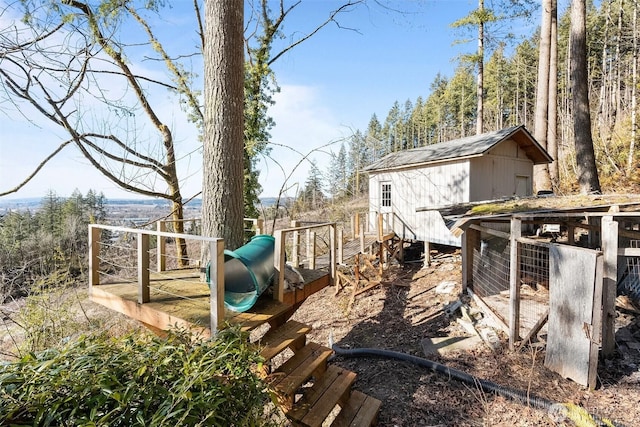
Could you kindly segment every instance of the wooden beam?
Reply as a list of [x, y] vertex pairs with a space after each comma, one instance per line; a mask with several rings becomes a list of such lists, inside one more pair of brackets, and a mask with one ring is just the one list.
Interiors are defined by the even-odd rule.
[[511, 218], [510, 245], [510, 299], [509, 322], [509, 345], [511, 349], [515, 349], [515, 343], [519, 340], [520, 318], [520, 257], [518, 240], [521, 236], [522, 223], [519, 218]]
[[138, 304], [136, 301], [124, 299], [108, 292], [103, 291], [100, 287], [95, 287], [91, 300], [115, 311], [126, 315], [132, 318], [159, 329], [167, 330], [173, 327], [181, 327], [192, 331], [206, 338], [210, 336], [210, 329], [201, 326], [198, 326], [179, 317], [173, 316], [165, 312], [154, 309], [148, 304]]
[[549, 314], [549, 307], [547, 307], [543, 315], [540, 317], [522, 340], [521, 343], [525, 344], [529, 343], [538, 333], [547, 322]]
[[89, 279], [89, 296], [91, 294], [93, 287], [99, 285], [99, 280], [100, 276], [99, 272], [100, 258], [99, 259], [100, 249], [101, 229], [94, 225], [89, 225]]
[[330, 245], [330, 258], [329, 267], [331, 284], [335, 286], [337, 277], [336, 273], [337, 269], [336, 264], [336, 258], [337, 254], [336, 247], [336, 223], [331, 224], [329, 229]]
[[224, 279], [224, 240], [218, 238], [218, 240], [210, 242], [209, 246], [210, 266], [210, 328], [212, 335], [216, 334], [223, 324], [225, 312], [224, 303], [225, 286]]
[[274, 260], [275, 276], [273, 298], [281, 302], [284, 302], [284, 279], [285, 257], [285, 244], [286, 230], [276, 230], [274, 234], [275, 239], [274, 254]]
[[618, 262], [618, 222], [613, 220], [613, 216], [604, 216], [601, 222], [601, 233], [602, 249], [604, 260], [603, 264], [602, 303], [602, 311], [603, 315], [602, 324], [602, 350], [603, 356], [608, 357], [612, 355], [615, 349], [615, 307], [617, 280]]
[[300, 234], [299, 232], [300, 222], [296, 220], [291, 220], [291, 226], [294, 230], [293, 229], [292, 245], [291, 262], [295, 268], [300, 267], [299, 258]]
[[143, 304], [150, 301], [149, 280], [149, 235], [142, 232], [137, 232], [137, 256], [138, 278], [138, 303]]
[[338, 264], [343, 264], [344, 260], [344, 250], [343, 233], [343, 229], [338, 229], [337, 232], [337, 260]]
[[166, 270], [166, 237], [161, 233], [166, 232], [166, 222], [162, 220], [156, 222], [156, 229], [158, 233], [156, 246], [157, 245], [156, 251], [157, 253], [157, 272], [162, 272]]

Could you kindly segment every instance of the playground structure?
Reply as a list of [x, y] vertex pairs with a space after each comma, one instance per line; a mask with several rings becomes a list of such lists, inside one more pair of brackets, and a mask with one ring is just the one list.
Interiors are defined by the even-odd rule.
[[[326, 363], [333, 350], [305, 339], [311, 327], [289, 319], [300, 305], [311, 295], [327, 286], [337, 284], [337, 266], [364, 249], [372, 254], [376, 242], [380, 254], [385, 254], [392, 235], [380, 228], [373, 233], [365, 233], [365, 227], [355, 227], [359, 220], [354, 219], [351, 227], [361, 230], [357, 239], [344, 243], [343, 233], [335, 223], [296, 223], [290, 228], [274, 230], [274, 236], [257, 235], [246, 245], [234, 251], [225, 250], [223, 239], [169, 232], [165, 222], [158, 222], [155, 231], [93, 224], [89, 228], [89, 294], [93, 301], [137, 320], [156, 333], [161, 334], [174, 327], [190, 330], [205, 339], [228, 325], [238, 325], [243, 331], [255, 331], [266, 324], [270, 328], [256, 341], [267, 364], [271, 365], [271, 373], [267, 378], [275, 389], [284, 412], [294, 425], [319, 426], [340, 407], [331, 425], [369, 426], [375, 423], [381, 402], [371, 397], [352, 389], [357, 374]], [[294, 287], [285, 286], [285, 265], [287, 261], [299, 270], [304, 281]], [[273, 359], [287, 349], [293, 350], [293, 356], [280, 365], [274, 364]], [[178, 250], [168, 244], [179, 239], [185, 243], [188, 256], [177, 255]], [[262, 224], [254, 219], [250, 224], [253, 232], [263, 232]], [[297, 389], [310, 382], [312, 386], [300, 397]], [[377, 224], [384, 227], [384, 217], [378, 216]], [[306, 247], [305, 257], [300, 256], [301, 247]], [[203, 260], [203, 247], [209, 255]]]

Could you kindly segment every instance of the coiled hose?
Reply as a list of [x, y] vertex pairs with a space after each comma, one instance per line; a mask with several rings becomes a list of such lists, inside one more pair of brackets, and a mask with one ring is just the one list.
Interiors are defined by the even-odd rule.
[[523, 391], [502, 386], [487, 380], [482, 379], [439, 363], [423, 358], [404, 353], [388, 350], [372, 348], [363, 348], [345, 349], [333, 344], [332, 348], [336, 355], [347, 357], [363, 357], [372, 356], [406, 361], [431, 370], [480, 389], [486, 393], [490, 393], [507, 398], [518, 403], [546, 411], [556, 420], [568, 419], [574, 422], [577, 427], [585, 427], [602, 426], [613, 427], [624, 427], [623, 425], [588, 413], [585, 409], [577, 405], [557, 403], [538, 396], [533, 395]]

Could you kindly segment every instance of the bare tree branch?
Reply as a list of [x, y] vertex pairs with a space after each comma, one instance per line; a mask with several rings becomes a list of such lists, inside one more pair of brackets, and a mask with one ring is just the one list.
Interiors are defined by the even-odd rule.
[[71, 139], [64, 142], [44, 159], [40, 162], [30, 175], [26, 177], [23, 181], [16, 186], [11, 189], [1, 192], [0, 193], [0, 197], [17, 192], [35, 177], [40, 170], [45, 166], [47, 162], [57, 155], [62, 149], [74, 141]]

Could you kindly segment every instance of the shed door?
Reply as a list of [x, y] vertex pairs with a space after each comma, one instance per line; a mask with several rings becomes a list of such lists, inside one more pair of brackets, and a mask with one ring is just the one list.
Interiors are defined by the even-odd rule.
[[552, 244], [549, 250], [549, 292], [550, 308], [548, 322], [548, 336], [545, 366], [566, 378], [570, 378], [582, 385], [595, 389], [599, 346], [601, 340], [602, 320], [602, 281], [603, 261], [602, 252], [572, 246]]
[[391, 181], [384, 181], [380, 183], [380, 212], [383, 213], [392, 211], [392, 185]]
[[515, 196], [521, 197], [530, 196], [532, 192], [531, 193], [530, 176], [518, 175], [516, 177], [516, 183]]

